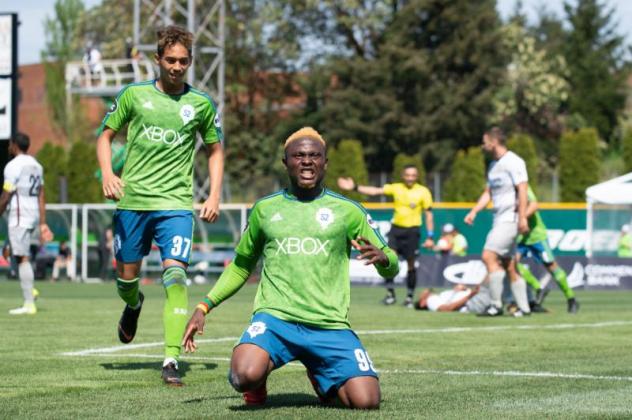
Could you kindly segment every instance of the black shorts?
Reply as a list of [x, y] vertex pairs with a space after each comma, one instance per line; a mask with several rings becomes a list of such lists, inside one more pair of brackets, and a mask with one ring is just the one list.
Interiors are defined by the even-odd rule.
[[398, 255], [408, 259], [416, 257], [418, 253], [420, 238], [420, 226], [410, 227], [400, 227], [392, 224], [388, 237], [388, 243], [389, 247], [396, 251]]

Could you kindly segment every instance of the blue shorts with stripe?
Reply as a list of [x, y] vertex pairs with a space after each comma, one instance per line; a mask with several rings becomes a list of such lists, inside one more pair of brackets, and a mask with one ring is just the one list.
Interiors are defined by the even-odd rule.
[[525, 258], [532, 257], [537, 261], [542, 264], [548, 265], [553, 263], [555, 260], [553, 253], [547, 240], [542, 241], [527, 245], [525, 244], [518, 244], [517, 249], [518, 253], [520, 254], [521, 258]]
[[369, 356], [356, 334], [350, 329], [324, 329], [293, 322], [285, 321], [264, 312], [260, 312], [252, 316], [250, 325], [243, 333], [237, 345], [244, 344], [253, 344], [265, 350], [269, 355], [276, 369], [291, 361], [298, 360], [313, 374], [322, 393], [330, 395], [337, 391], [347, 380], [356, 377], [365, 376], [378, 377], [377, 373]]
[[150, 252], [153, 239], [159, 248], [162, 260], [173, 259], [188, 264], [191, 252], [193, 231], [193, 211], [181, 210], [152, 211], [117, 210], [114, 214], [114, 250], [117, 261], [128, 263], [139, 261]]

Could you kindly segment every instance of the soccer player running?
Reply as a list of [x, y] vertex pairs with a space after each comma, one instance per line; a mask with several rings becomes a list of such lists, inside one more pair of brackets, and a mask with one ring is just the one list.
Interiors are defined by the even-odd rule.
[[[403, 170], [401, 176], [403, 182], [386, 184], [382, 187], [356, 185], [352, 178], [338, 178], [338, 186], [344, 190], [354, 190], [366, 195], [374, 196], [381, 195], [393, 196], [394, 208], [391, 229], [388, 235], [388, 245], [393, 249], [407, 262], [407, 296], [403, 305], [411, 309], [414, 305], [413, 298], [417, 280], [417, 276], [415, 264], [420, 240], [420, 231], [422, 224], [422, 210], [425, 215], [427, 228], [425, 240], [423, 246], [430, 249], [434, 247], [434, 226], [432, 209], [433, 201], [430, 190], [417, 182], [419, 177], [418, 169], [413, 165], [406, 165]], [[382, 303], [388, 306], [396, 303], [394, 284], [394, 277], [388, 277], [385, 281], [387, 294]]]
[[464, 218], [465, 224], [472, 225], [478, 213], [492, 201], [494, 215], [492, 228], [487, 237], [483, 251], [482, 258], [487, 269], [491, 300], [491, 304], [480, 316], [498, 316], [503, 314], [502, 305], [503, 284], [505, 275], [509, 275], [512, 293], [520, 310], [512, 314], [517, 317], [530, 314], [525, 281], [517, 275], [514, 256], [516, 239], [519, 233], [526, 233], [529, 229], [526, 215], [527, 201], [527, 187], [528, 177], [524, 160], [514, 153], [508, 150], [505, 143], [506, 137], [500, 128], [494, 127], [483, 134], [482, 150], [494, 159], [489, 166], [487, 176], [487, 186], [474, 207]]
[[367, 212], [357, 203], [322, 187], [322, 183], [327, 166], [326, 145], [320, 134], [312, 128], [301, 128], [285, 141], [284, 163], [290, 180], [290, 188], [263, 198], [256, 202], [249, 216], [248, 225], [236, 249], [236, 256], [208, 294], [196, 308], [188, 324], [183, 340], [184, 350], [195, 351], [194, 335], [202, 333], [206, 314], [240, 289], [254, 269], [259, 257], [263, 255], [263, 268], [250, 324], [233, 350], [228, 380], [235, 390], [243, 392], [246, 404], [257, 405], [266, 403], [266, 381], [269, 374], [292, 360], [299, 360], [306, 366], [310, 380], [322, 402], [331, 402], [337, 396], [346, 407], [367, 409], [378, 408], [380, 403], [380, 389], [376, 371], [365, 349], [349, 324], [350, 287], [349, 264], [351, 249], [355, 248], [366, 264], [374, 264], [381, 276], [391, 277], [399, 270], [397, 256], [386, 244]]
[[520, 274], [536, 293], [536, 298], [535, 303], [541, 306], [549, 290], [545, 285], [541, 285], [537, 278], [532, 274], [527, 265], [520, 263], [521, 258], [526, 258], [531, 255], [537, 262], [543, 265], [555, 280], [567, 299], [567, 311], [570, 313], [576, 313], [579, 309], [579, 304], [576, 299], [573, 290], [569, 286], [567, 280], [567, 274], [557, 263], [548, 242], [547, 233], [547, 229], [538, 210], [538, 204], [536, 196], [530, 186], [528, 186], [528, 205], [526, 211], [526, 215], [528, 219], [529, 228], [528, 232], [519, 236], [517, 240], [518, 245], [516, 259], [517, 269]]
[[[98, 158], [103, 177], [102, 185], [105, 198], [118, 200], [114, 221], [114, 249], [117, 262], [117, 286], [119, 296], [127, 303], [118, 325], [118, 334], [121, 342], [129, 344], [134, 338], [144, 297], [139, 290], [139, 275], [142, 259], [149, 253], [153, 238], [160, 250], [163, 270], [162, 281], [166, 296], [164, 309], [165, 355], [162, 372], [164, 383], [177, 386], [183, 385], [178, 370], [181, 338], [186, 325], [188, 302], [186, 282], [193, 232], [193, 162], [197, 132], [201, 135], [207, 149], [210, 180], [209, 198], [203, 203], [200, 213], [201, 220], [212, 222], [218, 219], [223, 169], [222, 132], [217, 111], [210, 97], [185, 83], [184, 79], [191, 64], [192, 34], [176, 26], [168, 26], [158, 32], [157, 52], [154, 57], [161, 71], [158, 79], [129, 85], [121, 91], [104, 120], [97, 145]], [[128, 124], [126, 159], [121, 179], [113, 173], [111, 161], [111, 143], [115, 135]]]
[[9, 205], [8, 224], [9, 242], [12, 255], [18, 260], [18, 273], [24, 301], [23, 306], [9, 310], [10, 315], [33, 315], [38, 312], [35, 304], [34, 273], [32, 266], [29, 260], [31, 242], [39, 236], [41, 242], [52, 241], [53, 235], [46, 223], [45, 198], [43, 186], [43, 168], [34, 157], [27, 154], [30, 144], [30, 139], [26, 134], [18, 133], [9, 142], [8, 152], [13, 157], [4, 168], [4, 181], [3, 188], [0, 198], [0, 214], [4, 212]]

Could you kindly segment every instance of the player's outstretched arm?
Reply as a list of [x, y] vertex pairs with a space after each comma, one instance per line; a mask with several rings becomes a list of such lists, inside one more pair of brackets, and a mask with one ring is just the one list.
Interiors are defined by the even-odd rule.
[[491, 200], [491, 196], [490, 194], [489, 187], [486, 188], [479, 198], [476, 204], [469, 213], [465, 216], [464, 221], [466, 224], [471, 225], [473, 224], [477, 214], [479, 212], [487, 206]]
[[190, 353], [194, 352], [197, 348], [194, 338], [196, 334], [201, 335], [203, 334], [205, 323], [205, 316], [206, 314], [202, 308], [196, 307], [193, 314], [186, 327], [181, 346], [184, 348], [185, 352]]
[[219, 205], [220, 201], [224, 168], [224, 153], [221, 143], [217, 142], [212, 144], [207, 145], [208, 159], [208, 165], [210, 180], [210, 187], [209, 196], [203, 204], [200, 214], [200, 218], [205, 221], [212, 223], [216, 221], [219, 217]]
[[53, 240], [53, 234], [46, 222], [46, 204], [44, 188], [40, 187], [40, 190], [38, 195], [39, 215], [40, 219], [39, 221], [40, 235], [40, 239], [42, 243], [49, 242]]
[[102, 190], [105, 197], [114, 200], [119, 200], [123, 195], [124, 184], [120, 178], [114, 174], [111, 160], [112, 156], [111, 149], [111, 143], [117, 133], [109, 127], [105, 127], [105, 128], [97, 140], [97, 156], [103, 178], [102, 181]]
[[337, 181], [339, 188], [349, 191], [357, 191], [365, 195], [373, 196], [380, 195], [384, 194], [384, 189], [380, 187], [357, 185], [354, 180], [350, 177], [339, 177]]
[[361, 253], [356, 258], [360, 260], [365, 260], [365, 265], [374, 264], [379, 274], [383, 277], [388, 278], [393, 277], [398, 273], [399, 269], [398, 258], [394, 251], [387, 247], [381, 249], [372, 244], [368, 239], [362, 236], [358, 236], [355, 240], [351, 240], [351, 245]]
[[424, 213], [425, 213], [426, 226], [427, 230], [426, 240], [424, 241], [423, 246], [428, 249], [432, 249], [435, 245], [433, 237], [434, 231], [434, 219], [432, 209], [426, 209]]

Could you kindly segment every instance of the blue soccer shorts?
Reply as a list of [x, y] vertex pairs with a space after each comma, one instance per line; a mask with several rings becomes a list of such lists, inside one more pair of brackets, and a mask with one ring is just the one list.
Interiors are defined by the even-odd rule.
[[125, 263], [130, 263], [139, 261], [150, 252], [153, 239], [160, 250], [161, 260], [172, 259], [188, 264], [191, 252], [193, 231], [194, 224], [192, 211], [182, 210], [154, 211], [117, 210], [114, 214], [114, 249], [116, 260]]
[[243, 333], [237, 345], [246, 344], [253, 344], [265, 350], [269, 355], [275, 369], [279, 368], [289, 362], [296, 360], [300, 361], [313, 374], [323, 395], [331, 395], [339, 389], [348, 379], [364, 376], [379, 377], [369, 356], [356, 334], [351, 329], [324, 329], [293, 322], [284, 321], [267, 313], [260, 312], [252, 316], [250, 325]]
[[522, 259], [531, 256], [537, 261], [542, 264], [547, 265], [551, 264], [555, 262], [555, 258], [547, 240], [536, 242], [536, 243], [527, 245], [525, 244], [518, 244], [517, 250], [520, 255]]

